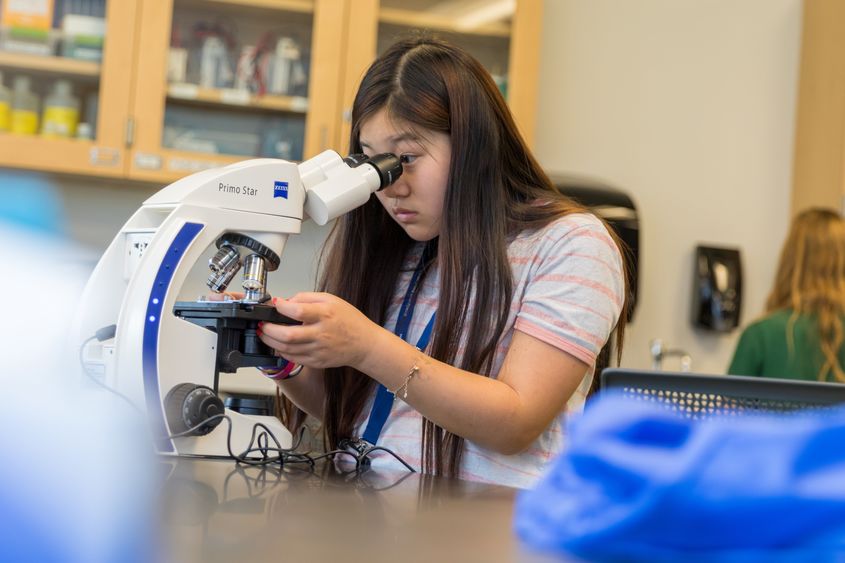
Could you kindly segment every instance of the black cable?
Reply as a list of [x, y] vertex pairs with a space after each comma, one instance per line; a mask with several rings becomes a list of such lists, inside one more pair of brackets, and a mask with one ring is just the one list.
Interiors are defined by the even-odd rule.
[[208, 423], [222, 418], [227, 420], [231, 423], [230, 419], [228, 415], [222, 414], [217, 414], [209, 417], [196, 425], [188, 429], [181, 432], [169, 435], [164, 440], [171, 440], [175, 438], [188, 436], [193, 434], [197, 430], [203, 426]]
[[[383, 451], [392, 456], [413, 474], [417, 471], [393, 451], [382, 446], [369, 446], [357, 454], [347, 449], [336, 449], [313, 457], [308, 453], [295, 451], [301, 444], [305, 429], [303, 426], [290, 448], [283, 448], [271, 430], [265, 424], [258, 422], [254, 423], [249, 443], [244, 451], [237, 455], [233, 452], [231, 443], [232, 439], [233, 425], [231, 418], [224, 414], [218, 414], [207, 418], [191, 428], [179, 433], [170, 435], [165, 438], [169, 440], [190, 435], [198, 429], [211, 422], [221, 418], [228, 422], [226, 445], [230, 458], [241, 464], [260, 467], [278, 463], [282, 468], [287, 464], [294, 464], [301, 463], [313, 468], [318, 460], [329, 458], [333, 459], [338, 455], [348, 455], [355, 459], [355, 472], [360, 471], [362, 467], [367, 467], [370, 461], [369, 456], [376, 451]], [[259, 458], [249, 456], [257, 452], [261, 454]], [[276, 447], [268, 445], [271, 438]], [[191, 456], [203, 458], [211, 456]], [[341, 444], [349, 442], [345, 439]], [[270, 453], [279, 454], [274, 456]]]
[[[367, 467], [370, 463], [369, 455], [376, 451], [383, 451], [391, 455], [412, 473], [417, 472], [396, 453], [385, 447], [371, 445], [355, 453], [343, 447], [352, 443], [348, 440], [342, 440], [339, 448], [314, 457], [307, 453], [294, 451], [302, 444], [305, 427], [301, 428], [295, 441], [290, 448], [283, 448], [271, 430], [261, 422], [254, 423], [250, 440], [245, 450], [238, 455], [233, 452], [231, 444], [232, 440], [233, 423], [230, 417], [224, 414], [219, 414], [209, 417], [196, 425], [184, 431], [166, 436], [165, 440], [189, 436], [208, 423], [222, 418], [228, 422], [226, 445], [229, 457], [238, 463], [253, 466], [265, 466], [276, 463], [280, 465], [300, 463], [306, 464], [313, 468], [317, 461], [326, 458], [334, 459], [335, 455], [350, 455], [356, 460], [355, 471], [360, 471], [361, 467]], [[79, 350], [79, 363], [84, 374], [95, 384], [125, 401], [130, 407], [143, 416], [143, 412], [130, 398], [95, 378], [86, 368], [84, 360], [84, 349], [93, 340], [104, 341], [115, 337], [116, 331], [116, 324], [103, 327], [81, 344]], [[209, 458], [227, 458], [219, 455], [194, 455], [190, 457]], [[257, 458], [248, 456], [257, 452], [261, 456]], [[428, 244], [425, 251], [430, 252]], [[271, 439], [275, 447], [270, 446]]]
[[417, 471], [406, 462], [397, 454], [391, 450], [382, 446], [373, 446], [364, 452], [361, 456], [363, 458], [368, 459], [368, 457], [372, 452], [379, 451], [383, 451], [391, 455], [409, 470], [409, 472], [414, 473]]

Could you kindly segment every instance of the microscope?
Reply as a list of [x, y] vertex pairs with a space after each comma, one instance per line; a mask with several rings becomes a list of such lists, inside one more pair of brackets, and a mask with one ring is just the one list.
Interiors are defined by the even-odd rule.
[[[224, 407], [217, 395], [219, 374], [250, 366], [282, 366], [287, 363], [258, 339], [258, 322], [298, 323], [279, 314], [268, 301], [267, 275], [277, 269], [289, 234], [299, 234], [305, 213], [320, 226], [367, 202], [371, 194], [393, 183], [402, 173], [401, 163], [394, 154], [352, 155], [344, 159], [331, 150], [299, 164], [275, 159], [254, 159], [190, 175], [168, 186], [145, 201], [120, 230], [97, 264], [83, 292], [73, 334], [85, 373], [103, 386], [123, 396], [148, 416], [159, 453], [176, 455], [229, 456], [226, 428], [216, 430], [224, 414], [230, 418], [233, 451], [249, 444], [256, 421], [270, 429], [284, 448], [291, 446], [291, 435], [275, 417], [242, 414]], [[192, 268], [212, 249], [213, 254], [208, 263], [207, 286], [213, 293], [222, 294], [241, 271], [243, 299], [218, 299], [178, 300]]]

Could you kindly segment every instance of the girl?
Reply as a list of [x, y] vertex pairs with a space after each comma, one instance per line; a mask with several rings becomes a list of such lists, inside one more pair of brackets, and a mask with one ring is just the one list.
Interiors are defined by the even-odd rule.
[[774, 284], [766, 305], [766, 316], [747, 327], [742, 333], [729, 369], [730, 374], [794, 379], [845, 382], [845, 327], [842, 322], [845, 317], [845, 221], [835, 211], [824, 209], [808, 209], [795, 217], [782, 250]]
[[[302, 410], [322, 421], [328, 446], [336, 447], [343, 438], [361, 438], [389, 449], [425, 472], [522, 487], [530, 486], [562, 446], [560, 419], [566, 410], [581, 407], [599, 354], [615, 327], [620, 351], [627, 286], [618, 243], [601, 221], [559, 193], [527, 149], [489, 72], [464, 51], [434, 39], [413, 39], [396, 44], [369, 67], [353, 104], [350, 149], [372, 155], [389, 151], [401, 156], [403, 176], [363, 206], [339, 220], [330, 240], [319, 293], [301, 293], [288, 300], [276, 299], [278, 312], [303, 322], [300, 326], [262, 325], [262, 339], [282, 356], [305, 367], [298, 376], [273, 372], [282, 393]], [[376, 456], [372, 464], [395, 463], [389, 456]]]

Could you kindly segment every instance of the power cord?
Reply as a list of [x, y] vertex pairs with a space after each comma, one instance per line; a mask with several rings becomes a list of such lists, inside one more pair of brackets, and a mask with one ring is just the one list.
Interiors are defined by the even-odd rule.
[[[231, 418], [224, 414], [218, 414], [207, 418], [194, 426], [182, 432], [170, 435], [166, 439], [171, 439], [188, 436], [208, 423], [221, 419], [226, 420], [228, 424], [226, 444], [229, 457], [239, 463], [254, 466], [264, 466], [277, 463], [283, 467], [287, 464], [303, 463], [313, 468], [318, 460], [333, 459], [339, 455], [347, 455], [355, 460], [355, 473], [370, 465], [370, 453], [381, 451], [388, 453], [401, 463], [409, 472], [416, 473], [415, 469], [389, 448], [375, 446], [364, 441], [340, 440], [340, 448], [315, 456], [307, 452], [295, 452], [300, 445], [306, 428], [301, 428], [295, 441], [290, 448], [282, 448], [280, 443], [271, 430], [262, 423], [256, 422], [253, 426], [251, 437], [247, 448], [239, 454], [235, 454], [231, 446], [233, 426]], [[275, 447], [269, 446], [269, 439], [274, 443]], [[258, 452], [260, 457], [249, 457]], [[259, 429], [263, 430], [259, 435]]]
[[[406, 462], [397, 454], [390, 449], [372, 444], [363, 439], [354, 440], [348, 439], [341, 439], [338, 445], [341, 448], [328, 453], [338, 453], [343, 452], [348, 453], [356, 458], [356, 471], [362, 464], [368, 466], [370, 463], [370, 454], [377, 451], [382, 451], [387, 453], [392, 456], [397, 460], [411, 472], [416, 472], [415, 469]], [[349, 451], [350, 449], [355, 450], [356, 455]]]
[[[340, 441], [339, 448], [316, 456], [294, 451], [301, 445], [305, 427], [301, 428], [294, 444], [289, 448], [283, 448], [271, 430], [264, 423], [256, 422], [253, 426], [250, 440], [246, 449], [238, 455], [234, 453], [231, 445], [233, 426], [231, 418], [224, 414], [218, 414], [207, 418], [189, 429], [166, 436], [166, 440], [189, 436], [209, 423], [223, 418], [228, 424], [226, 444], [229, 457], [238, 463], [253, 466], [265, 466], [277, 463], [282, 467], [286, 464], [306, 464], [312, 469], [320, 459], [333, 459], [340, 455], [347, 455], [355, 460], [355, 473], [370, 465], [370, 456], [373, 452], [382, 451], [390, 455], [397, 460], [410, 472], [415, 473], [415, 469], [389, 448], [374, 445], [364, 440], [355, 440], [345, 439]], [[127, 396], [94, 377], [85, 366], [84, 357], [84, 348], [95, 339], [100, 342], [114, 338], [116, 331], [116, 325], [112, 324], [97, 330], [95, 334], [84, 341], [79, 347], [79, 363], [84, 374], [99, 387], [119, 397], [138, 413], [143, 415], [142, 410]], [[198, 457], [221, 457], [219, 456], [194, 456]], [[255, 457], [254, 453], [259, 453], [261, 457]], [[270, 439], [274, 445], [270, 446]]]

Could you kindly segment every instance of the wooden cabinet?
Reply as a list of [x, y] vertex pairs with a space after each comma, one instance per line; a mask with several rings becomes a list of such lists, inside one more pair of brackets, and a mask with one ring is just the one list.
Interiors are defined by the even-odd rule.
[[844, 211], [845, 205], [845, 3], [838, 0], [804, 0], [803, 30], [793, 169], [792, 210], [795, 214], [809, 207], [822, 206]]
[[[23, 56], [0, 52], [0, 71], [17, 68], [48, 77], [67, 75], [97, 93], [96, 134], [94, 140], [56, 139], [0, 133], [0, 166], [167, 183], [195, 171], [253, 157], [306, 159], [328, 148], [346, 151], [349, 132], [348, 113], [361, 76], [374, 57], [402, 33], [422, 27], [461, 45], [480, 58], [501, 85], [523, 134], [530, 143], [534, 133], [542, 0], [519, 0], [514, 7], [500, 1], [444, 3], [430, 0], [107, 0], [107, 31], [102, 64], [52, 57]], [[505, 6], [509, 13], [493, 14], [491, 21], [482, 21], [485, 7]], [[278, 66], [281, 52], [292, 53], [289, 66]], [[269, 79], [271, 64], [277, 78], [284, 68], [286, 80]]]
[[356, 38], [346, 49], [346, 69], [343, 85], [344, 120], [335, 145], [347, 148], [350, 127], [348, 118], [355, 92], [363, 74], [376, 55], [384, 51], [399, 36], [421, 29], [427, 30], [466, 49], [482, 62], [496, 79], [505, 94], [520, 131], [531, 147], [535, 133], [540, 46], [542, 27], [542, 0], [516, 0], [507, 3], [500, 0], [443, 2], [438, 0], [356, 0], [354, 12], [350, 14], [349, 25]]
[[[143, 0], [136, 71], [138, 86], [131, 113], [135, 124], [128, 172], [132, 178], [165, 182], [198, 170], [252, 157], [270, 157], [300, 160], [332, 146], [339, 125], [338, 96], [344, 17], [347, 0]], [[287, 42], [296, 53], [292, 63], [298, 65], [299, 83], [271, 90], [265, 77], [270, 74], [267, 59], [276, 60], [274, 50]], [[206, 68], [214, 64], [208, 53], [217, 45], [221, 51], [222, 68], [211, 76]], [[184, 65], [173, 77], [173, 51]], [[261, 71], [247, 72], [248, 65], [263, 65]]]
[[126, 130], [129, 101], [133, 93], [127, 70], [133, 67], [135, 32], [139, 0], [108, 0], [106, 7], [106, 31], [100, 61], [20, 53], [8, 50], [0, 51], [0, 67], [6, 87], [11, 89], [14, 77], [25, 76], [31, 79], [34, 93], [40, 94], [43, 106], [44, 96], [58, 78], [69, 80], [82, 103], [81, 119], [93, 126], [92, 139], [60, 138], [46, 138], [40, 134], [24, 135], [0, 131], [0, 167], [15, 167], [28, 169], [109, 177], [125, 176], [127, 130]]

